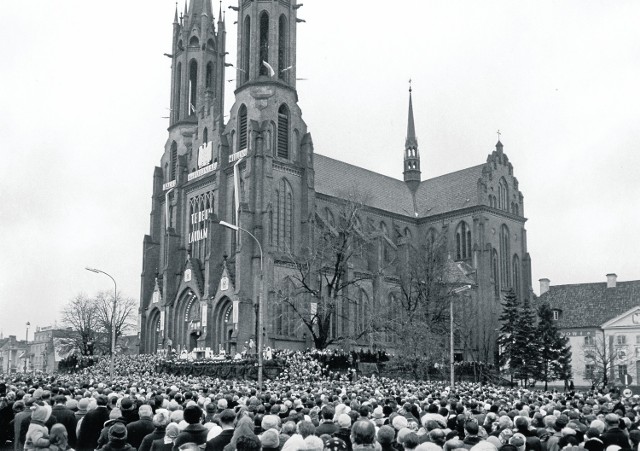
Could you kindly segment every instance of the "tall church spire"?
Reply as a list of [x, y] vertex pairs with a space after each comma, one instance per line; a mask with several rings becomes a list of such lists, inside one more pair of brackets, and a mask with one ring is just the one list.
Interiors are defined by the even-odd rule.
[[416, 191], [421, 181], [420, 158], [418, 148], [418, 143], [415, 131], [415, 126], [412, 99], [412, 92], [411, 81], [410, 79], [409, 98], [409, 106], [407, 132], [405, 144], [404, 165], [404, 180], [412, 191]]

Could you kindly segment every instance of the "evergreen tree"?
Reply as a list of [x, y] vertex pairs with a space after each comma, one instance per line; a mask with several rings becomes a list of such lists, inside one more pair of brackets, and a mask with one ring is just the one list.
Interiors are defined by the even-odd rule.
[[536, 378], [540, 361], [540, 356], [538, 342], [538, 333], [536, 325], [536, 313], [532, 307], [528, 298], [525, 298], [516, 321], [515, 338], [516, 351], [517, 355], [515, 360], [518, 364], [516, 371], [517, 377], [527, 383], [531, 378]]
[[539, 320], [537, 329], [538, 341], [540, 364], [539, 368], [538, 379], [545, 382], [545, 390], [547, 390], [548, 382], [561, 378], [567, 380], [571, 374], [571, 356], [570, 349], [567, 338], [561, 336], [553, 318], [553, 312], [548, 304], [544, 303], [538, 309], [538, 314]]
[[517, 296], [513, 290], [509, 290], [504, 296], [503, 309], [502, 313], [499, 318], [501, 324], [498, 339], [498, 345], [500, 348], [499, 362], [502, 367], [506, 365], [511, 378], [513, 384], [513, 378], [517, 371], [521, 365], [521, 354], [517, 351], [516, 335], [519, 313], [519, 306]]
[[572, 379], [572, 357], [571, 348], [568, 337], [560, 336], [559, 341], [560, 349], [558, 361], [552, 363], [552, 371], [555, 379], [567, 382]]

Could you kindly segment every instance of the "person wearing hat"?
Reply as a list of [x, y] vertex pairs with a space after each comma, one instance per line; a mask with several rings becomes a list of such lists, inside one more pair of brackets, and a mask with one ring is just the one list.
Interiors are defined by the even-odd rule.
[[260, 440], [262, 444], [262, 451], [279, 451], [279, 435], [277, 430], [273, 429], [269, 429], [259, 436]]
[[109, 428], [108, 435], [108, 442], [99, 450], [106, 451], [136, 451], [127, 441], [127, 429], [125, 425], [120, 422], [116, 422]]
[[183, 417], [187, 424], [187, 425], [177, 437], [174, 443], [173, 451], [177, 451], [180, 445], [187, 443], [195, 443], [196, 445], [200, 445], [206, 443], [206, 438], [209, 430], [201, 424], [202, 414], [202, 410], [196, 405], [190, 405], [183, 410]]
[[26, 407], [25, 402], [21, 401], [16, 401], [13, 407], [15, 415], [13, 421], [13, 437], [14, 451], [22, 451], [24, 447], [24, 438], [21, 438], [20, 433], [23, 421], [31, 416], [30, 407], [33, 404], [30, 404], [29, 408]]
[[219, 418], [222, 428], [222, 432], [217, 436], [206, 442], [205, 451], [221, 451], [230, 443], [234, 433], [234, 429], [235, 415], [233, 411], [229, 409], [221, 411]]
[[[128, 439], [127, 440], [132, 447], [139, 449], [144, 438], [149, 434], [153, 433], [155, 429], [154, 423], [152, 419], [153, 417], [153, 412], [151, 406], [147, 404], [143, 404], [138, 410], [139, 420], [127, 424]], [[162, 430], [162, 435], [155, 438], [160, 438], [164, 433], [164, 427]]]
[[109, 412], [107, 408], [107, 397], [103, 395], [99, 395], [96, 400], [97, 404], [96, 408], [87, 412], [82, 421], [78, 434], [76, 446], [76, 451], [92, 451], [96, 449], [101, 432], [104, 425], [109, 419]]
[[606, 449], [609, 445], [616, 445], [621, 447], [619, 448], [629, 448], [630, 444], [626, 434], [620, 429], [620, 419], [618, 415], [614, 413], [610, 413], [605, 416], [606, 431], [601, 435], [601, 439]]
[[127, 425], [134, 422], [138, 421], [140, 419], [135, 401], [128, 397], [124, 397], [120, 402], [120, 407], [121, 415]]
[[74, 448], [76, 445], [76, 432], [77, 420], [74, 413], [70, 409], [66, 407], [67, 400], [64, 395], [57, 395], [54, 399], [55, 403], [52, 409], [52, 414], [56, 416], [57, 422], [63, 424], [67, 430], [69, 447]]
[[51, 408], [48, 404], [41, 405], [35, 404], [31, 409], [31, 421], [28, 428], [25, 440], [24, 450], [34, 450], [46, 448], [49, 448], [50, 443], [49, 438], [49, 431], [45, 424], [51, 415]]
[[335, 438], [341, 439], [345, 444], [347, 448], [347, 451], [351, 451], [352, 447], [351, 437], [351, 418], [347, 413], [343, 413], [338, 416], [337, 421], [338, 429], [333, 435], [334, 439]]
[[179, 427], [176, 423], [169, 423], [166, 428], [164, 438], [153, 440], [151, 447], [151, 451], [172, 451], [174, 442], [180, 432]]
[[150, 451], [153, 441], [164, 438], [167, 425], [169, 424], [170, 420], [169, 412], [165, 409], [157, 409], [153, 417], [152, 422], [154, 429], [151, 433], [147, 434], [143, 439], [139, 447], [137, 447], [138, 451]]

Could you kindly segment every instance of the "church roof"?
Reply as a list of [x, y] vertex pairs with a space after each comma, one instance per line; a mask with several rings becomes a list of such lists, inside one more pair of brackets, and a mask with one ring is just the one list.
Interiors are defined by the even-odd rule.
[[420, 185], [416, 193], [416, 201], [419, 217], [426, 217], [473, 206], [478, 205], [478, 181], [482, 176], [482, 170], [485, 164], [482, 164], [423, 181]]
[[640, 305], [640, 280], [635, 281], [617, 282], [615, 288], [607, 288], [607, 283], [588, 283], [550, 286], [550, 290], [538, 298], [538, 303], [547, 302], [553, 308], [561, 311], [557, 325], [561, 328], [589, 328], [598, 327], [604, 323]]
[[314, 157], [315, 179], [315, 189], [317, 193], [339, 198], [344, 197], [349, 188], [356, 187], [358, 191], [370, 196], [367, 202], [368, 206], [401, 215], [415, 217], [416, 208], [420, 218], [478, 205], [478, 181], [482, 176], [483, 164], [422, 181], [416, 193], [416, 205], [414, 205], [411, 191], [404, 181], [390, 177], [316, 153]]
[[411, 192], [405, 182], [394, 178], [390, 177], [353, 165], [315, 153], [314, 158], [315, 180], [315, 189], [317, 193], [339, 198], [345, 197], [349, 190], [355, 187], [357, 191], [368, 197], [366, 204], [371, 207], [384, 210], [401, 215], [414, 216], [414, 209]]

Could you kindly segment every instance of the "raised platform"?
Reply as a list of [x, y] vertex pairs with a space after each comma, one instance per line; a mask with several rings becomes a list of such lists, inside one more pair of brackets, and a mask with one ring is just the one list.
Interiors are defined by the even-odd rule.
[[[181, 376], [195, 376], [199, 377], [204, 376], [223, 379], [253, 380], [257, 380], [258, 368], [256, 359], [230, 360], [201, 360], [191, 361], [176, 359], [178, 360], [165, 360], [156, 365], [156, 371], [159, 373], [166, 373]], [[284, 362], [279, 359], [265, 360], [263, 364], [263, 375], [265, 379], [274, 379], [278, 377], [284, 368]]]

